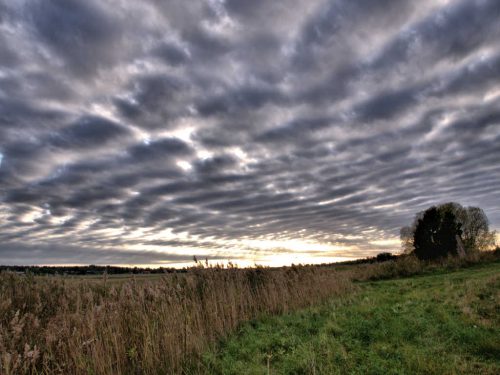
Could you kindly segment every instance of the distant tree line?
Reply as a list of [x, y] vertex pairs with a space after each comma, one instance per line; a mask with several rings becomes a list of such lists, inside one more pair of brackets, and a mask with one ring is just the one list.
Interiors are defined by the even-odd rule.
[[[191, 268], [164, 268], [166, 267], [155, 268], [107, 266], [92, 265], [84, 266], [35, 266], [13, 265], [0, 265], [0, 272], [7, 271], [21, 273], [28, 273], [36, 275], [66, 275], [71, 276], [98, 275], [145, 274], [187, 273]], [[345, 265], [368, 264], [387, 261], [396, 259], [398, 256], [385, 252], [377, 255], [377, 256], [335, 263], [327, 263], [311, 265], [292, 265], [292, 267], [302, 267], [311, 266], [328, 267], [340, 265]], [[278, 269], [283, 267], [263, 267], [271, 269]]]
[[165, 267], [155, 268], [127, 267], [91, 265], [87, 266], [23, 266], [13, 265], [15, 266], [0, 265], [0, 271], [7, 271], [23, 273], [31, 273], [37, 275], [101, 275], [106, 274], [110, 275], [119, 274], [158, 274], [178, 272], [186, 272], [186, 269], [164, 268]]
[[370, 264], [384, 262], [397, 259], [401, 256], [395, 255], [389, 252], [382, 252], [372, 257], [368, 257], [350, 260], [340, 262], [330, 263], [326, 263], [318, 264], [315, 266], [326, 267], [350, 265]]
[[450, 256], [464, 256], [470, 253], [494, 248], [496, 232], [490, 231], [488, 218], [482, 209], [478, 207], [464, 207], [457, 203], [451, 202], [429, 208], [416, 214], [412, 224], [402, 228], [400, 233], [404, 253], [414, 253], [419, 259], [430, 260]]

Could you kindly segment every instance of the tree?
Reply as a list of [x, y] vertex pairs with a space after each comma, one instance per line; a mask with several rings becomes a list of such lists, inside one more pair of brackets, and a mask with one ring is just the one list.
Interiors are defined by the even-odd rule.
[[461, 225], [457, 220], [455, 215], [452, 211], [447, 211], [441, 217], [441, 221], [439, 230], [436, 236], [438, 245], [440, 247], [442, 256], [449, 254], [454, 255], [454, 256], [458, 255], [457, 244], [457, 238], [460, 238], [461, 234], [462, 234]]
[[439, 239], [443, 237], [440, 231], [440, 227], [441, 221], [439, 212], [437, 208], [434, 206], [425, 211], [423, 217], [417, 221], [413, 237], [414, 254], [420, 259], [426, 260], [438, 258], [445, 255], [444, 249], [440, 246]]
[[464, 207], [459, 204], [454, 202], [449, 202], [438, 207], [443, 212], [451, 211], [457, 217], [457, 221], [462, 225], [462, 232], [461, 239], [467, 253], [489, 249], [495, 247], [495, 241], [496, 231], [489, 231], [489, 221], [484, 211], [478, 207]]
[[402, 244], [403, 253], [408, 254], [414, 251], [413, 241], [413, 237], [415, 230], [415, 226], [406, 226], [401, 228], [400, 233], [400, 237]]
[[496, 231], [489, 231], [489, 222], [483, 210], [477, 207], [468, 207], [466, 210], [466, 214], [463, 220], [463, 234], [462, 238], [466, 250], [485, 250], [495, 246], [495, 239]]
[[495, 232], [489, 230], [489, 222], [483, 210], [477, 207], [464, 207], [454, 201], [437, 206], [433, 206], [422, 212], [417, 213], [411, 225], [401, 228], [400, 235], [404, 253], [415, 253], [420, 259], [432, 259], [450, 254], [457, 255], [458, 241], [462, 242], [465, 253], [493, 248], [495, 244]]

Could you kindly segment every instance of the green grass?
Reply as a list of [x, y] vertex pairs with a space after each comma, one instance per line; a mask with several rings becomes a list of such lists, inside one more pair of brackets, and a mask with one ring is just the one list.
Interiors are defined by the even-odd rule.
[[359, 291], [350, 297], [321, 306], [278, 317], [267, 317], [245, 324], [233, 335], [219, 345], [217, 349], [204, 355], [202, 372], [220, 374], [442, 374], [500, 374], [500, 263], [496, 262], [451, 272], [391, 280], [359, 283]]

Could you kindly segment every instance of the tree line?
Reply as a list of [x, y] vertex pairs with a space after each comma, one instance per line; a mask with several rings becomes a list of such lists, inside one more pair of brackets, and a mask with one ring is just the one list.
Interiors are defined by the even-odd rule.
[[153, 268], [131, 267], [125, 267], [105, 265], [71, 266], [34, 266], [12, 265], [0, 265], [0, 271], [8, 271], [22, 273], [29, 273], [37, 275], [101, 275], [106, 274], [110, 275], [125, 274], [158, 274], [178, 272], [186, 272], [186, 269], [164, 268], [166, 267]]

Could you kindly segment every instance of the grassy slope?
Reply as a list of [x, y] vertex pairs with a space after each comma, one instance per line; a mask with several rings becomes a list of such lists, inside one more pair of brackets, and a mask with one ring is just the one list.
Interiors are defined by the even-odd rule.
[[360, 291], [348, 299], [334, 301], [330, 304], [279, 317], [270, 317], [248, 323], [221, 345], [218, 352], [207, 353], [204, 358], [206, 373], [241, 374], [268, 374], [268, 365], [271, 374], [462, 374], [500, 374], [500, 262], [449, 272], [395, 280], [360, 283]]

